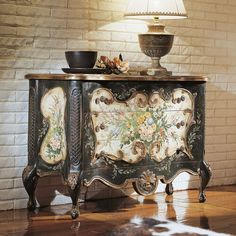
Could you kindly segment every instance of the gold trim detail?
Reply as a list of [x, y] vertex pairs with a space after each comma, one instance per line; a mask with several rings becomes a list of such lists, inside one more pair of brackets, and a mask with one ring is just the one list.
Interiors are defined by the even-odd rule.
[[27, 74], [24, 79], [33, 80], [69, 80], [90, 81], [105, 81], [103, 80], [110, 81], [171, 81], [175, 82], [182, 81], [205, 82], [209, 79], [208, 78], [203, 76], [170, 76], [162, 77], [154, 76], [142, 75], [142, 76], [138, 73], [141, 71], [131, 70], [130, 71], [131, 74], [115, 75], [104, 75], [92, 74], [94, 75], [88, 74]]
[[[136, 178], [125, 179], [124, 183], [117, 185], [112, 183], [106, 179], [100, 176], [93, 176], [89, 181], [85, 178], [84, 180], [83, 178], [83, 185], [87, 187], [88, 187], [96, 180], [100, 181], [106, 185], [113, 188], [118, 189], [125, 187], [127, 184], [138, 180], [139, 176]], [[188, 172], [187, 173], [195, 176], [199, 175], [197, 171], [196, 172], [189, 169], [182, 169], [178, 171], [177, 171], [173, 177], [171, 179], [167, 180], [166, 180], [165, 176], [161, 175], [156, 175], [157, 180], [158, 180], [162, 179], [166, 185], [170, 183], [180, 174], [184, 172]]]
[[130, 12], [124, 14], [125, 17], [127, 17], [145, 16], [174, 16], [183, 17], [187, 17], [187, 14], [186, 13], [170, 12], [131, 12], [129, 13]]

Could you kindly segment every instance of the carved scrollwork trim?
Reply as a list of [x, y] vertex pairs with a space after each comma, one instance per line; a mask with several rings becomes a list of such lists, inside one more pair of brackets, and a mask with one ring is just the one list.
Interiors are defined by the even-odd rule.
[[118, 101], [123, 101], [128, 99], [132, 96], [133, 96], [134, 93], [136, 93], [136, 89], [134, 88], [127, 89], [127, 86], [125, 84], [121, 83], [120, 82], [119, 86], [116, 86], [122, 91], [116, 92], [114, 90], [113, 94], [114, 98]]
[[[100, 176], [94, 175], [90, 180], [84, 179], [83, 180], [83, 185], [87, 187], [89, 187], [95, 180], [99, 180], [100, 181], [106, 185], [113, 188], [118, 189], [125, 187], [128, 183], [133, 182], [138, 180], [138, 178], [135, 178], [125, 179], [125, 181], [121, 184], [120, 185], [111, 183], [111, 182], [104, 178]], [[163, 175], [158, 175], [157, 173], [156, 177], [157, 179], [161, 179], [163, 183], [168, 184], [172, 182], [178, 175], [184, 172], [186, 172], [192, 175], [196, 175], [195, 176], [199, 175], [198, 172], [193, 171], [189, 169], [182, 169], [178, 171], [169, 179], [168, 179]]]
[[169, 90], [165, 90], [164, 88], [160, 88], [158, 92], [160, 96], [163, 100], [168, 101], [172, 98], [173, 91]]
[[145, 196], [154, 193], [156, 191], [158, 182], [158, 178], [156, 177], [155, 173], [149, 170], [145, 170], [140, 176], [137, 181], [133, 183], [134, 188], [136, 191], [138, 193]]
[[31, 87], [30, 86], [29, 93], [29, 120], [28, 139], [28, 160], [30, 164], [33, 164], [34, 160], [34, 156], [36, 148], [36, 106], [36, 93], [35, 88]]
[[125, 187], [128, 183], [136, 180], [136, 178], [126, 179], [125, 180], [122, 184], [118, 185], [119, 184], [114, 184], [109, 181], [106, 179], [100, 176], [93, 176], [89, 181], [86, 179], [83, 180], [83, 182], [84, 186], [88, 187], [96, 180], [100, 181], [106, 185], [115, 189], [119, 189]]
[[70, 137], [71, 141], [70, 154], [70, 159], [71, 165], [75, 167], [79, 166], [81, 157], [81, 132], [80, 128], [81, 117], [80, 119], [81, 105], [80, 103], [81, 89], [78, 87], [71, 91], [70, 100]]
[[78, 184], [80, 175], [80, 173], [71, 173], [68, 175], [67, 184], [71, 189], [72, 190], [74, 190]]

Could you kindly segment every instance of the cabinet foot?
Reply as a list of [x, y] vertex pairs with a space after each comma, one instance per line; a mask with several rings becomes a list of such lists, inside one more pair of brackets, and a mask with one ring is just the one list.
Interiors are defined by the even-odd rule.
[[71, 211], [71, 217], [72, 219], [76, 219], [79, 215], [80, 213], [78, 207], [79, 206], [74, 206], [73, 204]]
[[36, 172], [36, 168], [33, 166], [29, 166], [28, 164], [24, 170], [22, 176], [23, 183], [26, 190], [29, 196], [29, 198], [27, 206], [28, 210], [32, 211], [35, 210], [36, 206], [35, 191], [37, 184], [38, 180], [38, 176]]
[[165, 191], [167, 195], [172, 195], [173, 193], [173, 185], [171, 181], [170, 183], [166, 185]]
[[206, 201], [206, 196], [204, 192], [200, 192], [199, 195], [199, 202], [202, 203]]
[[36, 200], [30, 197], [29, 198], [29, 199], [27, 203], [27, 209], [30, 211], [34, 211], [36, 208]]
[[79, 192], [80, 194], [81, 183], [80, 174], [78, 173], [70, 173], [68, 177], [67, 183], [70, 196], [72, 200], [72, 204], [71, 215], [72, 219], [76, 219], [79, 215], [80, 214], [79, 209], [78, 202]]
[[206, 196], [204, 191], [207, 185], [208, 184], [212, 174], [210, 166], [204, 161], [203, 160], [200, 164], [200, 168], [198, 172], [199, 172], [200, 180], [199, 197], [199, 202], [201, 202], [201, 203], [206, 201]]

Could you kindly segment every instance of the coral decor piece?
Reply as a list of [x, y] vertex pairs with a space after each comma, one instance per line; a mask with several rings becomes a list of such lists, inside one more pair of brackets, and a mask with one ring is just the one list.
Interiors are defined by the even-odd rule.
[[116, 57], [112, 60], [111, 60], [106, 56], [101, 56], [99, 60], [97, 60], [96, 67], [101, 68], [108, 69], [108, 72], [116, 74], [127, 73], [129, 69], [129, 62], [127, 61], [123, 61], [122, 55], [120, 53], [119, 57]]

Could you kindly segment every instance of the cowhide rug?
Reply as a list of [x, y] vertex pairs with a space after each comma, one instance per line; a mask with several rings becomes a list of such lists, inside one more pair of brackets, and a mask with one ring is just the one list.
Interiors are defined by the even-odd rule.
[[107, 236], [170, 236], [179, 236], [183, 235], [192, 236], [227, 236], [230, 234], [226, 234], [214, 232], [209, 230], [203, 229], [196, 227], [189, 226], [171, 221], [167, 220], [163, 220], [156, 218], [146, 218], [134, 217], [129, 223], [118, 226], [113, 229], [105, 234]]

